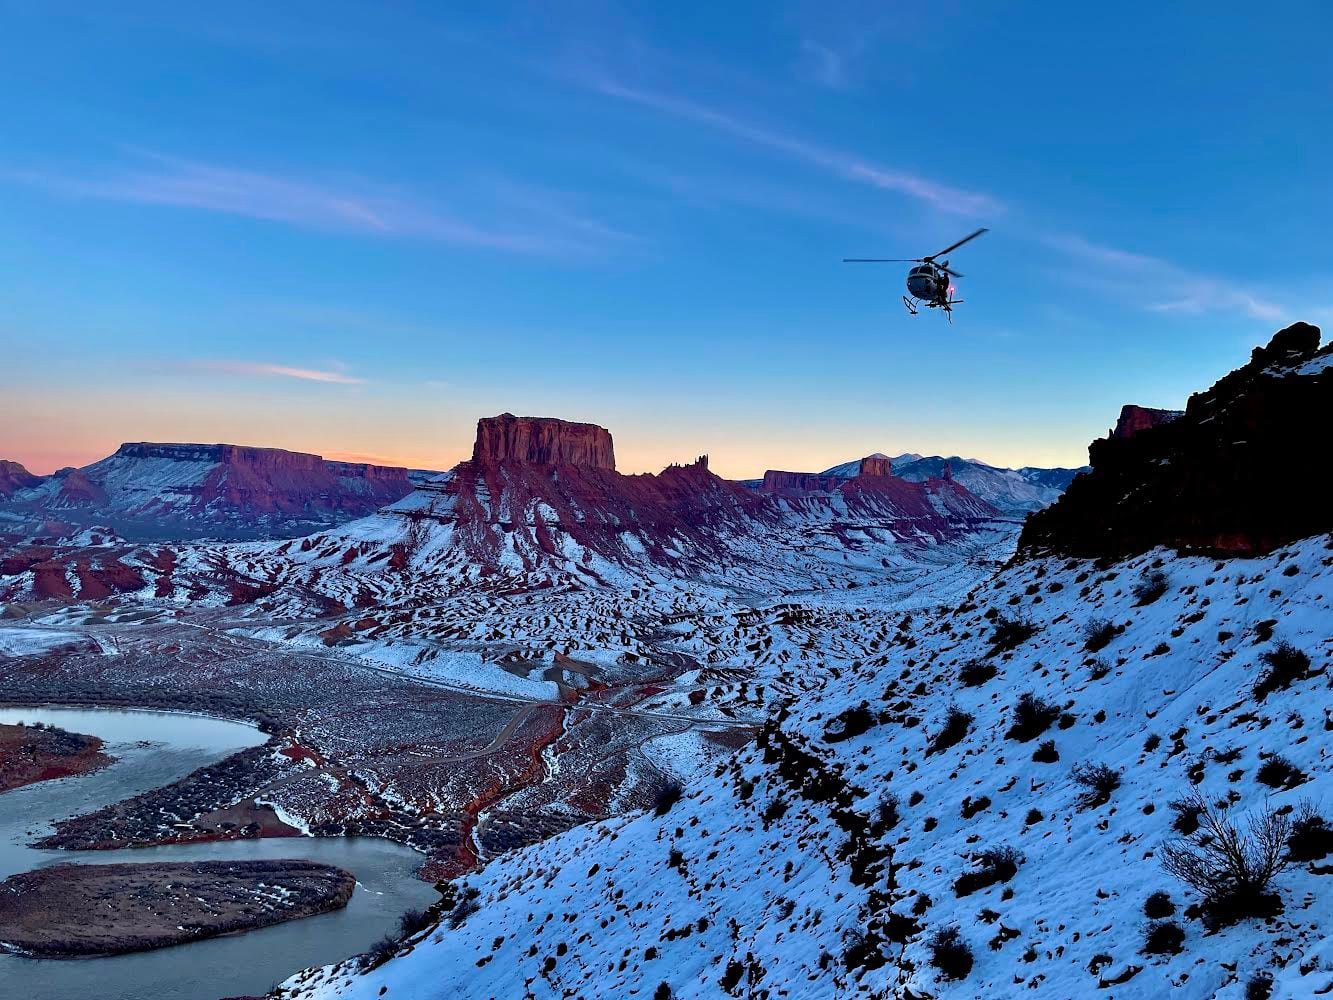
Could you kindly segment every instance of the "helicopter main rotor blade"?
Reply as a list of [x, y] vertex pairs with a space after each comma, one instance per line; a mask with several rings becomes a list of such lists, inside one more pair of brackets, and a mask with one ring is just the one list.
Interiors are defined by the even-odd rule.
[[932, 262], [934, 258], [943, 256], [960, 247], [975, 238], [987, 232], [988, 228], [984, 227], [977, 230], [950, 246], [924, 259]]
[[951, 268], [946, 266], [942, 268], [945, 272], [951, 276], [956, 278], [960, 278], [964, 276], [962, 273], [956, 271]]
[[844, 258], [842, 262], [899, 262], [924, 262], [925, 259], [918, 258], [916, 259], [893, 259], [871, 258]]

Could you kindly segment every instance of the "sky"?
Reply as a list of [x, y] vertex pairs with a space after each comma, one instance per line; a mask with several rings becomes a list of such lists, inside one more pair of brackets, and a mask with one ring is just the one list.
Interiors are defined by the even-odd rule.
[[[233, 442], [440, 469], [468, 455], [477, 418], [506, 411], [596, 422], [613, 431], [621, 471], [649, 471], [708, 452], [714, 471], [741, 479], [771, 468], [816, 470], [872, 452], [971, 455], [999, 465], [1078, 465], [1126, 402], [1180, 407], [1289, 321], [1333, 322], [1331, 74], [1326, 69], [1333, 10], [1328, 4], [819, 2], [541, 3], [114, 3], [0, 0], [0, 455], [42, 473], [99, 459], [125, 440]], [[952, 327], [937, 313], [905, 314], [899, 265], [842, 265], [843, 256], [910, 257], [933, 253], [981, 225], [991, 231], [952, 256], [961, 299]]]

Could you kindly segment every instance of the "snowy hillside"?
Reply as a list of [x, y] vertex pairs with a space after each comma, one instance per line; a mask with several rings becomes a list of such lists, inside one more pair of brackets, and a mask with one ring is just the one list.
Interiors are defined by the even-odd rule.
[[682, 621], [677, 640], [697, 658], [757, 655], [778, 703], [750, 747], [647, 812], [573, 829], [455, 882], [425, 928], [367, 958], [297, 975], [276, 993], [285, 998], [431, 998], [447, 983], [455, 996], [882, 997], [1297, 997], [1333, 993], [1333, 951], [1325, 933], [1333, 908], [1325, 883], [1333, 867], [1333, 767], [1324, 738], [1333, 728], [1333, 542], [1328, 505], [1305, 499], [1265, 508], [1263, 470], [1216, 461], [1215, 452], [1257, 440], [1266, 448], [1296, 447], [1300, 429], [1327, 409], [1333, 384], [1316, 329], [1299, 324], [1281, 332], [1247, 364], [1194, 398], [1179, 418], [1092, 446], [1093, 467], [1061, 501], [1031, 521], [1015, 561], [956, 597], [923, 581], [909, 612], [902, 592], [870, 586], [772, 598], [717, 630], [707, 617]]
[[[1333, 914], [1318, 860], [1296, 864], [1274, 881], [1285, 911], [1276, 920], [1246, 920], [1211, 934], [1183, 912], [1199, 899], [1164, 872], [1160, 856], [1195, 789], [1241, 814], [1331, 799], [1333, 777], [1320, 734], [1331, 725], [1325, 668], [1333, 651], [1333, 540], [1318, 536], [1251, 563], [1173, 558], [1159, 550], [1101, 569], [1093, 562], [1051, 559], [1020, 563], [979, 588], [951, 614], [926, 623], [898, 614], [888, 634], [877, 634], [875, 614], [830, 621], [815, 653], [830, 679], [769, 722], [755, 747], [711, 780], [699, 778], [661, 818], [651, 813], [581, 828], [502, 860], [454, 887], [460, 903], [388, 964], [362, 976], [353, 963], [295, 977], [279, 996], [426, 998], [449, 982], [461, 997], [595, 995], [833, 997], [857, 992], [905, 997], [1085, 996], [1121, 983], [1109, 996], [1242, 997], [1244, 983], [1261, 969], [1276, 971], [1280, 996], [1311, 995], [1333, 985], [1323, 927]], [[1149, 896], [1168, 894], [1159, 911], [1184, 931], [1180, 954], [1144, 954]], [[962, 981], [950, 982], [932, 964], [932, 940], [955, 927], [972, 964]], [[1254, 694], [1283, 641], [1310, 657], [1310, 669], [1260, 698]], [[1104, 803], [1079, 774], [1101, 764], [1117, 777]], [[1031, 732], [1014, 733], [1016, 705], [1030, 691], [1039, 710]], [[1153, 574], [1166, 566], [1161, 594]], [[826, 649], [857, 650], [830, 659]]]

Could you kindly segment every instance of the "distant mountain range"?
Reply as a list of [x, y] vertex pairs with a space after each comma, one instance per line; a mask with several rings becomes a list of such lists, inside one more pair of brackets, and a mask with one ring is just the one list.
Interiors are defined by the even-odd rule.
[[124, 538], [137, 540], [207, 538], [251, 539], [300, 535], [362, 517], [410, 493], [415, 484], [438, 473], [365, 464], [330, 461], [311, 454], [225, 444], [124, 443], [113, 455], [82, 468], [65, 468], [49, 476], [35, 476], [15, 462], [0, 462], [0, 532], [66, 535], [91, 525], [108, 526]]
[[[967, 488], [971, 494], [993, 506], [1006, 517], [1021, 518], [1054, 502], [1084, 468], [1049, 468], [1027, 467], [1012, 469], [992, 466], [977, 460], [959, 457], [925, 456], [913, 452], [891, 457], [877, 453], [867, 458], [890, 461], [892, 476], [911, 482], [924, 482], [934, 479], [949, 478]], [[857, 475], [865, 459], [857, 459], [811, 474], [823, 478], [848, 479]], [[744, 485], [760, 488], [764, 480], [747, 480]]]

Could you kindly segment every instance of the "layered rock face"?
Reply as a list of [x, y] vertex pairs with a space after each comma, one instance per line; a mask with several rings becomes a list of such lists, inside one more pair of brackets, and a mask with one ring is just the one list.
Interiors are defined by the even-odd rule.
[[513, 461], [544, 465], [566, 465], [615, 471], [615, 464], [612, 437], [606, 429], [594, 424], [571, 422], [555, 418], [533, 417], [519, 417], [506, 413], [499, 416], [479, 419], [473, 454], [473, 462], [486, 464]]
[[1261, 555], [1289, 542], [1333, 529], [1333, 505], [1315, 480], [1291, 484], [1288, 470], [1326, 467], [1333, 455], [1326, 431], [1333, 408], [1333, 346], [1319, 350], [1319, 328], [1299, 322], [1277, 333], [1266, 347], [1256, 348], [1249, 362], [1205, 391], [1191, 396], [1181, 417], [1167, 422], [1094, 441], [1089, 449], [1092, 471], [1075, 479], [1061, 501], [1029, 518], [1020, 540], [1020, 554], [1058, 553], [1094, 557], [1121, 557], [1159, 546], [1222, 555]]
[[794, 472], [777, 470], [767, 470], [758, 488], [763, 492], [791, 496], [815, 493], [833, 493], [841, 491], [851, 480], [862, 477], [883, 478], [892, 476], [892, 461], [881, 453], [862, 458], [859, 462], [855, 476], [842, 476], [831, 470], [821, 473]]
[[862, 458], [858, 474], [862, 476], [875, 476], [886, 477], [892, 475], [892, 460], [886, 456], [881, 454], [876, 454]]
[[766, 470], [760, 489], [764, 492], [787, 495], [796, 495], [821, 492], [830, 493], [838, 490], [848, 481], [837, 477], [812, 473]]
[[0, 460], [0, 498], [8, 498], [18, 491], [31, 488], [41, 483], [43, 478], [30, 473], [22, 464], [6, 460]]
[[1115, 427], [1109, 434], [1111, 438], [1126, 439], [1141, 431], [1172, 422], [1183, 415], [1183, 411], [1176, 410], [1147, 408], [1133, 404], [1126, 404], [1122, 408]]

